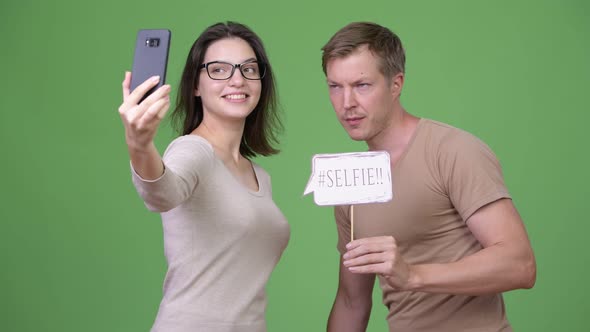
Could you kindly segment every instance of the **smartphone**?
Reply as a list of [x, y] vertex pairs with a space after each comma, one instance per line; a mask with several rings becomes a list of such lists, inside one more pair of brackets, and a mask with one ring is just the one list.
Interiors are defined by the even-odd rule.
[[160, 80], [157, 86], [151, 89], [141, 98], [140, 102], [160, 87], [165, 84], [165, 80], [168, 58], [171, 36], [171, 32], [166, 29], [143, 29], [138, 31], [135, 48], [131, 80], [130, 91], [132, 91], [139, 85], [149, 78], [156, 75], [160, 76]]

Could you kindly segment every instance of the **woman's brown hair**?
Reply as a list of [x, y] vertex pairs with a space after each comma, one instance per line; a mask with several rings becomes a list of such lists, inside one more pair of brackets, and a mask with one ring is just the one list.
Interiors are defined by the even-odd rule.
[[277, 134], [283, 128], [278, 113], [278, 105], [274, 75], [261, 39], [249, 28], [242, 24], [233, 22], [219, 23], [209, 26], [198, 38], [191, 47], [181, 79], [176, 105], [172, 115], [172, 120], [175, 127], [181, 135], [187, 135], [200, 125], [203, 119], [203, 109], [201, 99], [193, 94], [199, 83], [199, 71], [208, 48], [213, 42], [227, 38], [240, 38], [247, 42], [253, 50], [258, 61], [264, 64], [266, 71], [261, 81], [262, 88], [259, 102], [251, 113], [246, 119], [244, 131], [240, 146], [240, 153], [245, 157], [254, 157], [258, 155], [268, 156], [280, 152], [273, 146], [278, 143]]

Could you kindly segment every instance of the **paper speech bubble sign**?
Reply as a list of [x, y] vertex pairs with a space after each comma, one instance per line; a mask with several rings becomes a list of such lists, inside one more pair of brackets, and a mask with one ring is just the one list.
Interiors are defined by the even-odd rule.
[[314, 191], [314, 200], [316, 204], [321, 206], [330, 205], [361, 204], [366, 203], [385, 202], [392, 199], [392, 182], [389, 153], [383, 151], [334, 154], [316, 154], [312, 160], [312, 174], [305, 189], [304, 196]]

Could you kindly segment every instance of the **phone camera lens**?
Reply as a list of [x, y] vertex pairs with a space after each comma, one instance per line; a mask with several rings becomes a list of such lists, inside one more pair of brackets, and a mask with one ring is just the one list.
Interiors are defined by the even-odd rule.
[[151, 47], [158, 47], [160, 42], [160, 39], [158, 38], [150, 38], [146, 39], [146, 46]]

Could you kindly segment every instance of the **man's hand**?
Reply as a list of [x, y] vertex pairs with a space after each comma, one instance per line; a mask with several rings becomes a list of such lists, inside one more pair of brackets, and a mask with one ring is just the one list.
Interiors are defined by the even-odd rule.
[[382, 276], [387, 280], [388, 284], [398, 290], [406, 290], [410, 288], [410, 282], [412, 275], [411, 266], [407, 264], [399, 252], [395, 238], [391, 236], [382, 236], [380, 237], [372, 237], [355, 240], [347, 244], [347, 251], [343, 256], [343, 264], [351, 273], [370, 274], [376, 274]]

